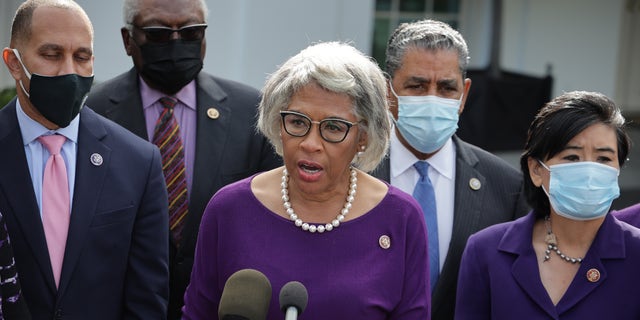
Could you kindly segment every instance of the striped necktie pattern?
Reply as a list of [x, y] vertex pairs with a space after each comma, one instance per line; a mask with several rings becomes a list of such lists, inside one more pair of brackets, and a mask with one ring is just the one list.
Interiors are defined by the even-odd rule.
[[174, 108], [177, 101], [170, 98], [164, 97], [159, 100], [163, 107], [163, 110], [156, 124], [154, 131], [153, 143], [159, 147], [162, 158], [163, 171], [165, 178], [168, 193], [169, 205], [169, 224], [172, 236], [175, 241], [176, 245], [180, 245], [181, 235], [188, 209], [188, 198], [184, 157], [184, 148], [181, 139], [179, 125], [174, 116]]

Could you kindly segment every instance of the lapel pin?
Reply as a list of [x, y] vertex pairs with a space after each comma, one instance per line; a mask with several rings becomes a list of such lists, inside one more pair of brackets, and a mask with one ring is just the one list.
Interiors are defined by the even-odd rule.
[[588, 269], [586, 276], [588, 280], [589, 281], [594, 283], [600, 280], [600, 273], [597, 269], [593, 268], [589, 270]]
[[480, 189], [481, 187], [481, 183], [479, 179], [475, 178], [471, 178], [469, 181], [469, 185], [471, 189], [476, 191]]
[[95, 166], [101, 166], [103, 163], [103, 159], [101, 155], [97, 153], [93, 153], [90, 158], [91, 163]]
[[214, 120], [219, 118], [220, 114], [218, 110], [215, 108], [212, 107], [207, 110], [207, 115], [209, 118]]
[[379, 239], [379, 244], [381, 248], [385, 249], [389, 249], [391, 245], [391, 242], [390, 237], [386, 235], [382, 235]]

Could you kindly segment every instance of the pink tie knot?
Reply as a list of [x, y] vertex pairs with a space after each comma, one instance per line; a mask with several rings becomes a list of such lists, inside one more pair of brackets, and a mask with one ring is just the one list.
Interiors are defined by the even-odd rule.
[[38, 141], [44, 146], [45, 146], [51, 155], [55, 155], [59, 154], [62, 147], [62, 146], [66, 140], [66, 137], [62, 135], [54, 134], [55, 135], [50, 135], [42, 136], [38, 137]]

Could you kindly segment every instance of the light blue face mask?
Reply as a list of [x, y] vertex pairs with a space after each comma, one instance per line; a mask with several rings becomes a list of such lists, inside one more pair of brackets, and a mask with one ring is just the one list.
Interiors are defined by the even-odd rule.
[[398, 118], [395, 123], [405, 140], [414, 148], [422, 153], [433, 153], [442, 147], [446, 142], [456, 131], [458, 127], [459, 111], [462, 99], [450, 99], [433, 96], [398, 96], [395, 92], [392, 85], [390, 84], [391, 91], [396, 96], [398, 103]]
[[608, 212], [614, 199], [618, 198], [620, 194], [618, 182], [619, 170], [610, 166], [594, 162], [587, 161], [559, 164], [548, 167], [540, 161], [541, 165], [550, 172], [549, 191], [543, 189], [548, 196], [551, 205], [556, 213], [569, 219], [578, 220], [591, 220], [605, 216]]

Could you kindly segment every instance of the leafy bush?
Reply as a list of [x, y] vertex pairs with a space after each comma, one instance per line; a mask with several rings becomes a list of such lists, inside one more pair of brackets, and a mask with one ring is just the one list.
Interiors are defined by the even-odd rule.
[[0, 91], [0, 108], [4, 107], [16, 94], [16, 92], [15, 87], [8, 87], [10, 88], [5, 88]]

